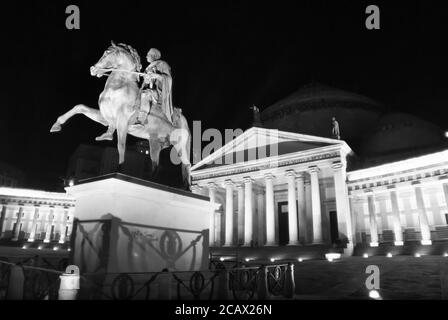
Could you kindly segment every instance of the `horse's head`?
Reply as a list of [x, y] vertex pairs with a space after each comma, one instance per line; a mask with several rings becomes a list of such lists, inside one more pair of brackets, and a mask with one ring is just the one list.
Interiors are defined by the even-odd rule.
[[133, 71], [140, 71], [142, 66], [141, 65], [140, 58], [136, 50], [131, 47], [131, 46], [121, 43], [117, 45], [112, 41], [110, 47], [104, 52], [102, 56], [99, 60], [91, 69], [91, 75], [99, 77], [103, 75], [105, 71], [99, 69], [117, 69]]

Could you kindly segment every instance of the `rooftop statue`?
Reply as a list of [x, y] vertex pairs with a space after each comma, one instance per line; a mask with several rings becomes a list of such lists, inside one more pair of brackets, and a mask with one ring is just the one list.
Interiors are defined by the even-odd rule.
[[249, 107], [253, 112], [253, 119], [252, 126], [257, 127], [263, 127], [261, 120], [260, 113], [260, 112], [259, 108], [254, 105], [250, 107]]
[[340, 133], [339, 126], [338, 122], [335, 117], [332, 117], [332, 138], [340, 140]]
[[[148, 53], [148, 60], [150, 64], [146, 69], [145, 73], [140, 73], [141, 67], [140, 58], [136, 50], [125, 44], [116, 44], [112, 42], [111, 46], [106, 50], [98, 62], [90, 68], [91, 75], [101, 77], [109, 72], [104, 89], [99, 97], [99, 110], [80, 104], [58, 117], [49, 132], [59, 132], [66, 121], [76, 114], [83, 114], [94, 121], [108, 127], [105, 133], [96, 138], [97, 141], [106, 140], [112, 140], [114, 132], [117, 131], [117, 144], [119, 156], [119, 167], [124, 162], [126, 141], [127, 134], [149, 140], [150, 152], [154, 174], [158, 164], [160, 151], [167, 138], [173, 145], [182, 164], [182, 173], [185, 187], [190, 187], [190, 146], [191, 136], [187, 121], [179, 108], [174, 108], [172, 104], [171, 92], [172, 82], [170, 69], [167, 63], [160, 59], [160, 52], [156, 49], [151, 49]], [[145, 79], [141, 90], [137, 84], [140, 77]], [[146, 90], [146, 85], [150, 86]]]

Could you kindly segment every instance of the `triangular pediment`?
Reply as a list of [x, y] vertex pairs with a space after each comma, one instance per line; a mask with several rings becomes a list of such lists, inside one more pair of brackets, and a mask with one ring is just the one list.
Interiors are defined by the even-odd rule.
[[282, 131], [279, 130], [254, 127], [249, 129], [233, 140], [203, 159], [192, 167], [192, 171], [197, 171], [199, 170], [257, 160], [261, 160], [272, 157], [278, 157], [303, 152], [308, 152], [314, 150], [324, 150], [336, 146], [340, 146], [350, 150], [345, 141], [326, 138]]

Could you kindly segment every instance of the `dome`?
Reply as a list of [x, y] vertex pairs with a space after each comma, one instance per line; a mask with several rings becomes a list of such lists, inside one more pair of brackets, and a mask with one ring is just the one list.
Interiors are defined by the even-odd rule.
[[341, 139], [346, 140], [351, 146], [355, 147], [358, 143], [359, 139], [369, 127], [373, 126], [382, 113], [383, 109], [382, 105], [367, 97], [321, 84], [310, 84], [302, 88], [276, 103], [261, 112], [261, 118], [264, 126], [269, 128], [312, 135], [326, 137], [331, 137], [331, 120], [333, 116], [336, 117], [340, 127]]
[[377, 123], [364, 138], [360, 147], [360, 153], [366, 156], [372, 156], [389, 154], [398, 152], [402, 152], [433, 147], [443, 145], [447, 142], [443, 130], [434, 124], [407, 113], [390, 113], [381, 117]]
[[370, 98], [358, 94], [324, 85], [319, 83], [312, 83], [304, 86], [295, 92], [271, 106], [263, 111], [264, 114], [268, 115], [292, 105], [296, 108], [304, 111], [309, 108], [308, 103], [318, 101], [318, 102], [327, 101], [337, 102], [337, 101], [361, 103], [362, 107], [377, 109], [381, 105]]

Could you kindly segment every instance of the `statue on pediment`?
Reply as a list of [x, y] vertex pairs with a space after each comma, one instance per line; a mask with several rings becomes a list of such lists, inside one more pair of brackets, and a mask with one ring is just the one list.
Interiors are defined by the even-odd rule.
[[260, 112], [259, 108], [254, 105], [248, 108], [253, 111], [253, 119], [252, 126], [255, 127], [263, 127], [261, 120], [260, 113]]
[[340, 133], [339, 124], [335, 117], [332, 117], [332, 138], [335, 139], [340, 140]]

